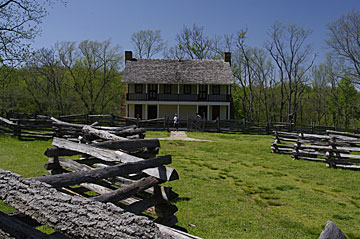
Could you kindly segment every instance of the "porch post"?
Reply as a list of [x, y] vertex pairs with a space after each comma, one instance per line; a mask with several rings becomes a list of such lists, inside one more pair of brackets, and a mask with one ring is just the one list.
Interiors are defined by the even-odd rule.
[[149, 105], [145, 104], [145, 115], [144, 119], [146, 119], [147, 121], [148, 117], [148, 106]]
[[207, 105], [207, 120], [210, 120], [210, 105]]
[[230, 120], [230, 105], [228, 105], [227, 108], [228, 112], [227, 116], [227, 120]]
[[148, 91], [148, 84], [146, 82], [145, 87], [145, 92], [147, 95]]
[[157, 107], [157, 118], [161, 118], [159, 117], [160, 113], [159, 115], [160, 106], [158, 102]]

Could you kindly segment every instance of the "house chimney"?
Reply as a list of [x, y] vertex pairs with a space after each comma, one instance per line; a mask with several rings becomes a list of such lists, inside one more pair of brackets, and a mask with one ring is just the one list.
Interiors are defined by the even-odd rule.
[[127, 61], [131, 61], [133, 57], [132, 56], [132, 51], [125, 51], [125, 65]]
[[224, 52], [223, 54], [223, 58], [225, 62], [229, 62], [230, 66], [231, 64], [231, 52]]

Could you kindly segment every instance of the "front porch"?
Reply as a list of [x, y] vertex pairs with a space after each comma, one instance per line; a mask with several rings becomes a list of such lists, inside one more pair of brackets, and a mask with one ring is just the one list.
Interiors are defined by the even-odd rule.
[[133, 102], [127, 103], [126, 110], [127, 110], [126, 115], [130, 117], [148, 120], [147, 119], [163, 118], [168, 117], [172, 118], [176, 112], [180, 119], [181, 120], [193, 119], [197, 117], [197, 113], [203, 118], [210, 120], [215, 120], [218, 118], [221, 120], [228, 120], [230, 117], [230, 104], [227, 102], [215, 102], [212, 104], [202, 104], [199, 102], [182, 102], [182, 104], [175, 104], [172, 102], [168, 102], [161, 104], [158, 102], [148, 102], [144, 105], [143, 102]]

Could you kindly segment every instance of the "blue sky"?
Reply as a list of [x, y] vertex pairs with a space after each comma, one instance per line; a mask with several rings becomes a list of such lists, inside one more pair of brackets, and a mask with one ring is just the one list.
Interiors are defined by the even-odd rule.
[[209, 36], [235, 33], [244, 28], [248, 28], [247, 40], [248, 44], [255, 47], [263, 47], [265, 42], [268, 38], [267, 31], [276, 20], [286, 24], [296, 24], [304, 28], [313, 30], [308, 42], [312, 45], [321, 60], [326, 50], [325, 40], [328, 38], [326, 25], [352, 9], [360, 10], [360, 0], [237, 0], [184, 0], [178, 1], [166, 0], [68, 0], [66, 6], [58, 3], [50, 10], [50, 15], [44, 19], [42, 26], [42, 35], [34, 40], [33, 46], [35, 49], [43, 47], [50, 47], [59, 41], [105, 40], [110, 39], [113, 44], [119, 44], [125, 50], [132, 50], [130, 40], [132, 33], [145, 29], [160, 30], [164, 39], [169, 45], [173, 45], [176, 34], [180, 32], [185, 24], [192, 27], [193, 23], [204, 27], [206, 32]]

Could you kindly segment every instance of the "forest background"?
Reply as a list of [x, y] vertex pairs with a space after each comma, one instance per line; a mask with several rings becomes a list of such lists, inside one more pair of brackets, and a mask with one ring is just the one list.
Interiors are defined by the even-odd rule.
[[[295, 24], [288, 25], [276, 21], [264, 35], [268, 36], [263, 48], [250, 47], [247, 41], [247, 29], [234, 30], [233, 34], [208, 36], [203, 26], [184, 26], [177, 35], [173, 46], [168, 46], [162, 37], [160, 30], [142, 30], [134, 33], [130, 39], [136, 58], [152, 58], [161, 54], [164, 58], [179, 59], [221, 59], [223, 52], [232, 52], [232, 69], [235, 81], [232, 91], [235, 115], [235, 119], [245, 119], [251, 122], [289, 122], [303, 124], [334, 125], [338, 127], [352, 128], [360, 126], [360, 12], [353, 10], [327, 25], [329, 37], [326, 41], [328, 48], [327, 56], [323, 63], [315, 64], [316, 55], [307, 40], [313, 32]], [[110, 113], [122, 115], [124, 102], [124, 85], [121, 81], [124, 67], [123, 51], [120, 45], [114, 44], [109, 40], [102, 41], [58, 42], [53, 47], [30, 50], [30, 43], [40, 32], [39, 25], [47, 14], [47, 5], [40, 1], [9, 1], [0, 5], [0, 58], [0, 116], [10, 111], [51, 115], [62, 115], [78, 113], [101, 114]]]

